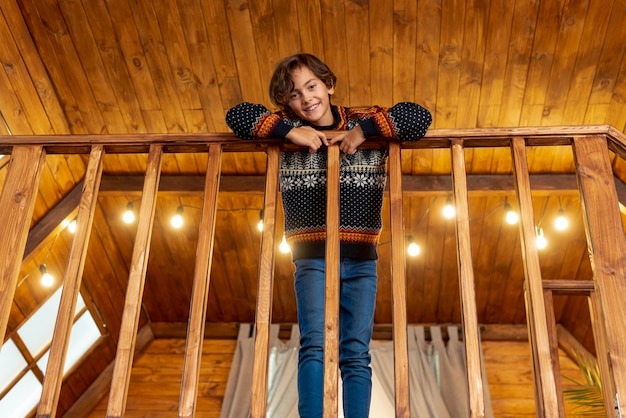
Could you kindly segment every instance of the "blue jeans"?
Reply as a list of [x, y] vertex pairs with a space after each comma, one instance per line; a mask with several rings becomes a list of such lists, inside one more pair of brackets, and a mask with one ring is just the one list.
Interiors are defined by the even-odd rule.
[[[376, 260], [359, 260], [346, 258], [340, 261], [340, 279], [339, 364], [342, 379], [344, 414], [345, 418], [365, 418], [369, 416], [371, 393], [371, 375], [369, 345], [372, 336], [377, 283]], [[323, 412], [324, 336], [325, 272], [325, 259], [296, 259], [295, 286], [301, 347], [299, 352], [298, 375], [299, 413], [302, 418], [321, 418]]]

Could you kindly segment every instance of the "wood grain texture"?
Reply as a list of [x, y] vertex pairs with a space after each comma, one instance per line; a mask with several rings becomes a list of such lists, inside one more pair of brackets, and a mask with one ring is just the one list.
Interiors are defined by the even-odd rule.
[[[311, 52], [328, 61], [339, 80], [333, 103], [351, 106], [378, 104], [388, 106], [403, 100], [417, 101], [433, 113], [435, 123], [426, 138], [402, 145], [403, 186], [414, 177], [416, 188], [403, 196], [406, 231], [422, 244], [422, 256], [407, 259], [407, 321], [461, 321], [453, 223], [442, 219], [438, 211], [452, 191], [451, 182], [441, 183], [436, 179], [451, 176], [450, 138], [463, 139], [469, 187], [474, 176], [501, 175], [510, 181], [480, 182], [480, 188], [467, 190], [479, 322], [524, 323], [526, 316], [523, 294], [524, 269], [518, 229], [501, 222], [504, 199], [519, 209], [511, 183], [513, 168], [507, 141], [510, 136], [526, 136], [534, 216], [544, 227], [550, 245], [538, 254], [542, 277], [557, 280], [589, 280], [592, 276], [578, 187], [562, 187], [560, 175], [576, 176], [571, 143], [572, 135], [626, 130], [626, 52], [623, 3], [618, 1], [552, 1], [519, 0], [511, 4], [489, 0], [368, 0], [265, 0], [235, 1], [163, 0], [157, 4], [124, 0], [3, 0], [0, 7], [0, 154], [11, 154], [11, 144], [44, 146], [47, 155], [30, 223], [32, 232], [52, 219], [47, 217], [84, 178], [90, 145], [102, 143], [106, 152], [102, 175], [143, 175], [150, 140], [164, 140], [163, 174], [204, 177], [208, 147], [202, 135], [226, 141], [221, 173], [236, 176], [263, 176], [266, 170], [265, 144], [233, 138], [225, 122], [225, 111], [243, 100], [261, 103], [274, 110], [267, 93], [270, 74], [277, 58], [299, 51]], [[262, 192], [242, 193], [248, 180], [234, 178], [240, 189], [219, 195], [208, 321], [253, 321], [255, 309], [260, 235], [255, 227], [263, 200]], [[148, 264], [142, 320], [187, 321], [200, 210], [185, 208], [189, 223], [177, 234], [166, 225], [179, 203], [201, 207], [201, 193], [179, 189], [158, 193], [152, 253]], [[117, 338], [137, 225], [122, 225], [118, 215], [130, 200], [139, 208], [140, 192], [121, 191], [99, 196], [81, 290], [92, 296], [113, 341]], [[38, 286], [38, 263], [63, 275], [72, 238], [65, 228], [54, 228], [22, 264], [5, 335], [10, 336], [54, 290]], [[564, 294], [553, 301], [557, 320], [594, 353], [594, 336], [585, 299]], [[288, 257], [277, 253], [272, 314], [276, 321], [294, 322], [293, 266]], [[391, 323], [390, 247], [389, 222], [385, 221], [380, 247], [377, 323]], [[85, 372], [71, 377], [62, 390], [59, 415], [102, 365], [95, 355], [86, 360]], [[624, 143], [611, 142], [609, 157], [619, 199], [624, 204], [626, 173]], [[570, 218], [570, 229], [561, 232], [552, 228], [555, 212], [562, 206]], [[535, 185], [532, 175], [541, 175], [553, 189]], [[0, 168], [0, 188], [6, 187], [6, 168]], [[98, 353], [109, 360], [110, 340]], [[76, 149], [84, 139], [80, 155], [62, 155]], [[278, 207], [277, 234], [281, 234], [282, 215]], [[626, 206], [621, 206], [621, 222], [626, 224]]]

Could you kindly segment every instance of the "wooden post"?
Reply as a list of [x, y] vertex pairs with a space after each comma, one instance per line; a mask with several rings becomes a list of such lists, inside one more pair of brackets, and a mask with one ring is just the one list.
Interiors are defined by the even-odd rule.
[[13, 146], [7, 173], [0, 197], [0, 255], [0, 336], [4, 339], [14, 297], [31, 220], [39, 184], [45, 160], [45, 152], [41, 146]]
[[559, 409], [555, 384], [556, 377], [552, 365], [545, 304], [543, 296], [543, 290], [536, 238], [535, 226], [528, 168], [526, 158], [525, 139], [516, 137], [512, 139], [511, 145], [516, 191], [521, 211], [520, 222], [521, 247], [524, 264], [525, 280], [525, 298], [529, 335], [533, 357], [533, 370], [535, 382], [536, 411], [538, 416], [547, 417], [560, 417], [562, 413]]
[[37, 411], [37, 417], [55, 417], [61, 388], [65, 362], [73, 323], [77, 300], [80, 293], [83, 272], [95, 210], [97, 205], [98, 192], [102, 173], [102, 164], [104, 153], [102, 145], [92, 147], [85, 177], [76, 220], [76, 232], [72, 241], [66, 269], [61, 297], [44, 380], [41, 399]]
[[545, 310], [550, 348], [551, 358], [554, 375], [558, 377], [554, 380], [555, 390], [557, 395], [558, 409], [561, 417], [565, 417], [565, 406], [563, 396], [563, 389], [560, 375], [561, 377], [559, 354], [559, 349], [557, 327], [555, 316], [553, 294], [551, 290], [547, 290], [544, 286], [544, 292]]
[[188, 325], [185, 355], [180, 393], [179, 410], [179, 417], [191, 417], [195, 415], [205, 324], [209, 290], [215, 229], [217, 203], [220, 180], [222, 150], [220, 144], [210, 144], [205, 178], [204, 197], [199, 228], [191, 303]]
[[393, 336], [395, 381], [395, 409], [397, 418], [410, 418], [410, 388], [407, 331], [406, 290], [406, 271], [404, 244], [404, 228], [401, 159], [401, 144], [396, 142], [389, 142], [389, 189], [390, 211], [391, 249], [391, 276], [392, 286]]
[[270, 146], [267, 151], [267, 168], [265, 190], [265, 199], [263, 213], [263, 228], [261, 242], [259, 276], [257, 294], [256, 316], [255, 323], [256, 329], [254, 345], [254, 352], [252, 382], [251, 418], [265, 418], [267, 403], [267, 386], [271, 320], [273, 292], [275, 243], [279, 167], [280, 153], [278, 146]]
[[616, 392], [612, 399], [606, 399], [605, 402], [614, 403], [619, 411], [617, 415], [626, 413], [623, 406], [626, 396], [626, 242], [613, 175], [606, 137], [602, 136], [582, 137], [574, 137], [573, 146], [579, 186], [582, 199], [584, 225], [586, 232], [589, 253], [596, 291], [601, 302], [601, 311], [593, 314], [602, 319], [597, 325], [605, 326], [602, 332], [606, 338], [606, 346], [609, 357], [608, 363], [612, 369]]
[[118, 418], [124, 416], [131, 372], [144, 287], [156, 204], [156, 200], [160, 177], [162, 152], [162, 146], [153, 144], [150, 147], [138, 220], [138, 226], [131, 261], [129, 278], [124, 307], [120, 332], [107, 409], [107, 417], [113, 417]]
[[340, 188], [340, 157], [339, 146], [328, 146], [327, 165], [326, 239], [325, 263], [326, 268], [325, 315], [324, 354], [324, 395], [323, 418], [335, 418], [338, 413], [338, 368], [339, 336], [339, 300], [340, 294], [339, 265], [340, 248], [339, 243], [339, 230], [340, 222], [339, 218], [340, 198], [339, 192]]
[[605, 328], [603, 323], [601, 302], [596, 291], [591, 291], [588, 298], [590, 314], [594, 336], [597, 358], [602, 385], [602, 392], [606, 416], [608, 418], [616, 418], [616, 409], [613, 402], [616, 393], [614, 380], [610, 364], [610, 354], [607, 348], [607, 337], [605, 334]]
[[458, 140], [454, 140], [451, 147], [452, 171], [456, 217], [457, 255], [464, 343], [467, 365], [467, 370], [470, 410], [470, 417], [485, 417], [485, 410], [482, 368], [480, 356], [481, 350], [479, 338], [475, 290], [475, 284], [472, 259], [466, 172], [464, 155], [463, 142]]

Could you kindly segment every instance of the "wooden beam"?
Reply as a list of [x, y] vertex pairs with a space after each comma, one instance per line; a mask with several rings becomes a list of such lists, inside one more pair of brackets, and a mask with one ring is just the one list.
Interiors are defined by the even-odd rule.
[[[403, 193], [450, 193], [452, 189], [452, 181], [450, 175], [402, 175]], [[575, 174], [537, 174], [529, 176], [533, 193], [549, 192], [578, 193], [578, 186]], [[512, 175], [475, 175], [467, 174], [467, 180], [468, 192], [501, 193], [514, 193], [514, 182]], [[182, 192], [201, 193], [204, 189], [204, 176], [200, 175], [189, 176], [163, 175], [158, 192], [184, 193]], [[143, 176], [133, 176], [105, 175], [102, 180], [100, 194], [140, 193], [143, 186]], [[250, 175], [242, 176], [222, 175], [220, 186], [220, 192], [250, 192], [263, 193], [265, 184], [265, 177]], [[616, 177], [616, 182], [622, 184], [624, 202], [626, 202], [626, 186]]]
[[472, 260], [472, 254], [466, 170], [463, 143], [459, 141], [453, 141], [451, 148], [452, 172], [452, 178], [454, 185], [454, 199], [456, 211], [456, 237], [458, 272], [461, 312], [466, 363], [467, 369], [467, 379], [469, 394], [470, 417], [477, 418], [485, 416], [484, 390], [483, 386], [485, 381], [482, 371], [480, 356], [480, 346], [477, 314], [474, 270]]
[[390, 143], [388, 160], [389, 184], [391, 248], [391, 271], [392, 297], [394, 366], [395, 400], [395, 416], [399, 418], [410, 417], [409, 361], [408, 356], [407, 318], [406, 306], [407, 292], [406, 264], [404, 246], [404, 226], [402, 177], [401, 172], [401, 150], [398, 143]]
[[598, 317], [603, 319], [604, 324], [609, 362], [615, 381], [616, 395], [608, 401], [616, 403], [620, 412], [626, 396], [626, 307], [623, 302], [626, 298], [626, 238], [624, 237], [622, 219], [617, 209], [618, 203], [614, 182], [606, 181], [612, 177], [612, 168], [609, 154], [606, 147], [606, 138], [602, 136], [597, 137], [574, 138], [574, 157], [577, 165], [583, 205], [583, 215], [592, 270], [596, 289], [601, 305], [601, 311]]
[[62, 228], [63, 221], [73, 219], [77, 211], [78, 205], [80, 201], [84, 180], [80, 180], [70, 192], [66, 195], [30, 230], [25, 249], [23, 258], [23, 262], [28, 260], [31, 255], [35, 254], [42, 245], [47, 237], [54, 234]]
[[533, 356], [533, 369], [535, 384], [535, 398], [538, 415], [543, 416], [558, 417], [562, 416], [562, 412], [559, 408], [558, 395], [556, 391], [554, 369], [552, 364], [544, 298], [538, 252], [535, 242], [535, 223], [534, 219], [529, 174], [526, 155], [526, 146], [523, 138], [514, 138], [511, 143], [511, 148], [517, 195], [521, 213], [520, 220], [520, 235], [525, 277], [524, 292], [531, 345]]
[[21, 258], [26, 244], [28, 227], [32, 216], [46, 155], [43, 149], [37, 146], [24, 146], [15, 148], [10, 161], [6, 178], [0, 196], [0, 206], [2, 210], [0, 214], [0, 331], [0, 341], [4, 341], [4, 338], [8, 323], [21, 265]]

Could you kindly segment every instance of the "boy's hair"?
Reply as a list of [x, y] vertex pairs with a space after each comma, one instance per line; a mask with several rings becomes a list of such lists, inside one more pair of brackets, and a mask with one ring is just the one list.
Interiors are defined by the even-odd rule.
[[272, 77], [270, 81], [269, 96], [273, 103], [284, 109], [288, 109], [289, 96], [294, 86], [291, 77], [291, 72], [297, 68], [306, 67], [317, 77], [324, 82], [329, 89], [335, 86], [336, 80], [336, 76], [324, 62], [314, 55], [306, 53], [299, 53], [287, 57], [280, 61], [276, 66]]

